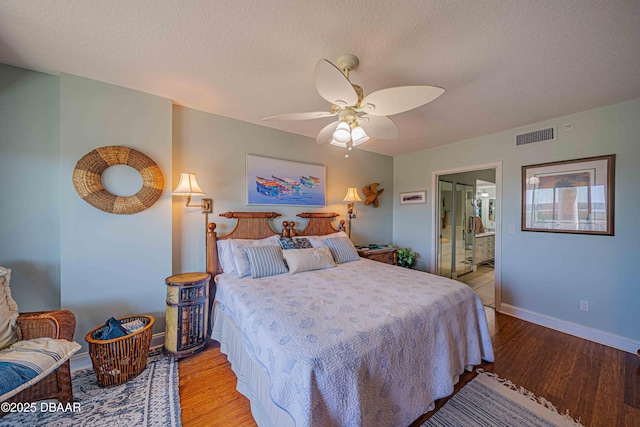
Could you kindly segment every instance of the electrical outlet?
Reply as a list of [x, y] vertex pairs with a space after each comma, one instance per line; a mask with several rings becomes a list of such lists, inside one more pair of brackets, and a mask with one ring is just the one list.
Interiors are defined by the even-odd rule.
[[515, 225], [508, 225], [508, 233], [511, 234], [515, 234]]
[[583, 311], [588, 312], [589, 310], [589, 301], [585, 300], [580, 300], [580, 303], [579, 307], [580, 311]]

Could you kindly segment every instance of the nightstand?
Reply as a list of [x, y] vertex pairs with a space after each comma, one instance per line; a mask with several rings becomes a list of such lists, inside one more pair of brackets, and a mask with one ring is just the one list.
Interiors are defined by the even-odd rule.
[[207, 273], [185, 273], [172, 276], [166, 279], [166, 325], [164, 354], [174, 358], [181, 358], [199, 351], [206, 345], [208, 338], [209, 312], [209, 283], [211, 279], [211, 275]]
[[358, 253], [361, 257], [388, 264], [392, 265], [396, 265], [396, 248], [392, 247], [383, 247], [373, 248], [364, 246], [366, 247], [358, 247], [357, 249]]

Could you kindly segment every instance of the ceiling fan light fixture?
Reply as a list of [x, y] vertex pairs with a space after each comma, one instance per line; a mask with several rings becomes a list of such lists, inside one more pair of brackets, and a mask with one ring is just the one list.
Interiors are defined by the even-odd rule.
[[349, 124], [343, 121], [341, 121], [336, 128], [333, 134], [333, 139], [340, 143], [345, 144], [351, 140], [351, 133]]
[[335, 138], [331, 140], [330, 144], [336, 146], [343, 148], [347, 148], [347, 143], [344, 143], [337, 141]]
[[365, 142], [369, 139], [369, 137], [366, 133], [363, 128], [359, 126], [356, 126], [352, 129], [351, 134], [352, 139], [353, 143], [353, 146], [357, 146]]

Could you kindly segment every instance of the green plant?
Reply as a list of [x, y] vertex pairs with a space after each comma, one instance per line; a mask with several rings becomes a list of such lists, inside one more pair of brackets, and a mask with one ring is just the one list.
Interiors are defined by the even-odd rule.
[[397, 249], [396, 253], [397, 259], [397, 265], [403, 267], [407, 268], [411, 268], [415, 263], [416, 257], [417, 259], [417, 254], [408, 248], [400, 248], [402, 249]]

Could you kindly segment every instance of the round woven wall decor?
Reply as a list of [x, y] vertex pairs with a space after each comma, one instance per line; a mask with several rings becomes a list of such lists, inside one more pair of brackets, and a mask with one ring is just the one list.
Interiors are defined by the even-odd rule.
[[[78, 161], [73, 172], [73, 182], [75, 189], [82, 199], [91, 205], [105, 212], [116, 214], [133, 214], [144, 210], [150, 207], [160, 198], [164, 184], [163, 174], [157, 164], [147, 156], [131, 148], [120, 146], [107, 146], [94, 149]], [[117, 196], [106, 191], [102, 184], [101, 175], [107, 168], [115, 165], [127, 165], [137, 170], [142, 177], [143, 185], [139, 192], [130, 196]]]

